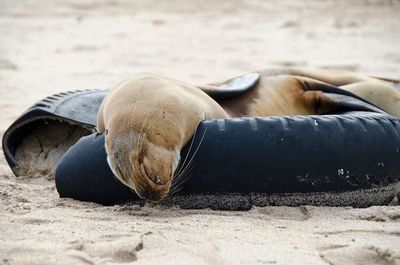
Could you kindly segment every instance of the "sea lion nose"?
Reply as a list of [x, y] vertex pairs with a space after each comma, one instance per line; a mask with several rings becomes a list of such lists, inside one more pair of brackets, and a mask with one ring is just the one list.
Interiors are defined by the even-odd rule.
[[154, 168], [149, 167], [144, 164], [142, 164], [142, 167], [144, 175], [151, 183], [149, 184], [153, 184], [152, 183], [158, 186], [163, 186], [167, 184], [169, 180], [169, 178], [164, 176], [168, 174], [157, 174], [157, 172], [162, 172], [162, 170], [152, 169]]
[[154, 184], [158, 185], [162, 186], [160, 185], [164, 185], [168, 182], [166, 180], [157, 175], [153, 176], [148, 176], [148, 177]]

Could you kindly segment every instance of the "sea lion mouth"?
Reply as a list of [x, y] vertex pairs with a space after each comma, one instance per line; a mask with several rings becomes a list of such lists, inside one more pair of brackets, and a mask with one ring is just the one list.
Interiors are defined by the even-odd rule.
[[163, 177], [157, 174], [152, 174], [149, 169], [148, 169], [144, 163], [141, 163], [140, 166], [142, 172], [141, 172], [144, 177], [152, 183], [149, 184], [153, 185], [154, 184], [158, 186], [158, 187], [163, 186], [164, 186], [169, 182], [170, 182], [171, 177]]
[[137, 182], [133, 185], [129, 185], [134, 192], [141, 198], [150, 201], [155, 202], [159, 202], [169, 195], [171, 184], [169, 183], [162, 185], [154, 183], [154, 181], [146, 176], [142, 176], [145, 178], [142, 178]]
[[171, 180], [168, 180], [164, 179], [157, 175], [152, 175], [147, 172], [145, 167], [141, 164], [142, 172], [142, 176], [145, 183], [141, 183], [144, 187], [137, 190], [138, 195], [144, 199], [146, 199], [154, 202], [158, 202], [165, 198], [169, 193], [171, 185]]
[[164, 181], [158, 176], [154, 176], [156, 177], [150, 177], [150, 178], [153, 182], [154, 183], [157, 185], [165, 185], [165, 181]]

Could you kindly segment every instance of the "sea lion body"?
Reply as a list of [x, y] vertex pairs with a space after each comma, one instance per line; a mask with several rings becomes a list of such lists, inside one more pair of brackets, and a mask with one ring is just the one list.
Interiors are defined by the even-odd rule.
[[199, 123], [206, 119], [212, 119], [247, 116], [302, 115], [322, 114], [336, 112], [354, 106], [342, 100], [338, 100], [328, 95], [335, 94], [351, 95], [371, 102], [391, 114], [400, 115], [398, 104], [400, 100], [400, 93], [386, 82], [369, 77], [346, 72], [297, 68], [286, 68], [275, 70], [258, 70], [259, 78], [248, 91], [232, 98], [225, 99], [218, 93], [220, 100], [217, 102], [208, 95], [214, 95], [213, 90], [226, 87], [233, 79], [204, 86], [196, 86], [180, 81], [151, 74], [139, 74], [113, 88], [105, 98], [99, 110], [97, 126], [99, 132], [106, 135], [105, 142], [108, 162], [116, 177], [133, 190], [141, 197], [153, 201], [159, 201], [169, 194], [175, 178], [182, 178], [183, 172], [176, 172], [180, 159], [180, 150], [194, 134]]
[[[255, 85], [253, 89], [242, 95], [231, 99], [219, 101], [219, 103], [227, 112], [230, 116], [237, 117], [250, 116], [248, 117], [263, 116], [286, 115], [318, 115], [333, 112], [344, 107], [344, 102], [338, 102], [327, 96], [327, 93], [341, 94], [346, 91], [363, 99], [381, 108], [390, 114], [395, 116], [400, 117], [400, 92], [393, 87], [391, 82], [386, 81], [355, 73], [337, 70], [325, 70], [308, 68], [292, 67], [272, 69], [267, 69], [256, 71], [260, 76], [259, 82]], [[213, 84], [217, 88], [228, 81]]]

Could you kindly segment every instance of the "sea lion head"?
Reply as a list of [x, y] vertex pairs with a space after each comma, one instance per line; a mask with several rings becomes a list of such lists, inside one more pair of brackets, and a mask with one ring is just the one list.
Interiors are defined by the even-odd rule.
[[227, 115], [220, 105], [195, 86], [179, 81], [150, 74], [138, 74], [127, 81], [123, 82], [112, 89], [104, 100], [100, 108], [97, 121], [99, 132], [105, 133], [105, 143], [108, 163], [116, 177], [123, 183], [132, 189], [141, 197], [153, 201], [160, 201], [170, 193], [177, 191], [181, 187], [188, 171], [187, 165], [182, 165], [182, 171], [176, 170], [180, 160], [180, 152], [182, 148], [194, 134], [199, 123], [207, 118], [225, 118]]
[[174, 148], [167, 148], [164, 146], [153, 143], [149, 138], [145, 132], [139, 133], [136, 132], [120, 133], [113, 131], [112, 127], [106, 130], [105, 142], [108, 163], [114, 174], [121, 182], [136, 192], [139, 197], [156, 202], [160, 201], [168, 195], [171, 189], [175, 172], [180, 159], [180, 149]]

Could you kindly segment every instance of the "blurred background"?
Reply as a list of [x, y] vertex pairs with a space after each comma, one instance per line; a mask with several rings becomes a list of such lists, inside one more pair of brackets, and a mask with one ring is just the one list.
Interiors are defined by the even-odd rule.
[[152, 72], [196, 83], [205, 83], [215, 81], [261, 68], [279, 66], [304, 66], [337, 68], [400, 79], [400, 0], [382, 0], [326, 1], [310, 0], [298, 1], [240, 0], [218, 1], [208, 0], [132, 1], [110, 0], [59, 0], [25, 1], [1, 0], [0, 5], [0, 105], [0, 134], [24, 110], [38, 100], [52, 93], [68, 90], [109, 87], [137, 72]]

